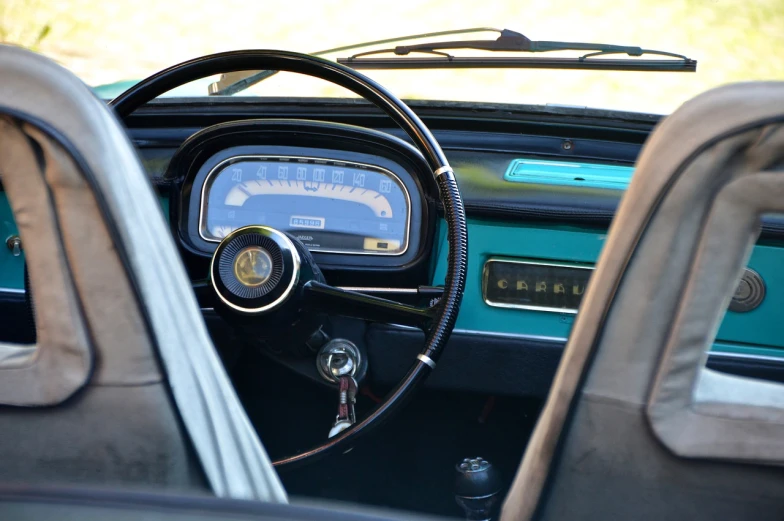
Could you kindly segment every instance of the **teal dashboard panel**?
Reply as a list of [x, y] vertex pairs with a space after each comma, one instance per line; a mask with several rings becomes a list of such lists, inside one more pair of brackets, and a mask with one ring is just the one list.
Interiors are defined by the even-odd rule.
[[[0, 250], [0, 291], [22, 291], [24, 288], [24, 251], [18, 256], [14, 256], [9, 249], [2, 247]], [[0, 190], [0, 239], [4, 244], [9, 237], [19, 234], [14, 220], [6, 193]], [[169, 215], [169, 203], [168, 198], [160, 196], [159, 199], [165, 216]]]
[[[493, 307], [484, 302], [482, 294], [482, 273], [485, 262], [490, 258], [563, 263], [591, 266], [595, 263], [604, 244], [606, 230], [563, 225], [502, 222], [469, 218], [469, 251], [468, 282], [456, 328], [464, 330], [557, 338], [567, 338], [576, 315], [567, 313]], [[784, 357], [784, 335], [778, 310], [784, 309], [784, 274], [780, 268], [784, 263], [784, 248], [765, 245], [756, 245], [747, 265], [762, 276], [767, 286], [765, 299], [757, 309], [746, 313], [727, 312], [717, 336], [717, 347], [723, 351]], [[0, 290], [22, 291], [24, 285], [23, 278], [24, 254], [15, 257], [6, 247], [0, 250]], [[433, 284], [443, 283], [447, 256], [445, 228], [441, 225], [434, 251]], [[4, 242], [17, 231], [5, 193], [0, 191], [0, 233]], [[168, 215], [168, 200], [162, 197], [161, 202], [165, 215]]]
[[[482, 272], [485, 261], [490, 258], [501, 257], [515, 259], [567, 262], [578, 264], [591, 265], [596, 261], [603, 245], [605, 237], [605, 231], [590, 232], [567, 226], [518, 226], [510, 224], [469, 219], [468, 225], [469, 237], [469, 259], [466, 288], [456, 328], [468, 330], [564, 338], [568, 336], [574, 318], [574, 314], [498, 308], [485, 304], [482, 295]], [[446, 239], [441, 232], [433, 284], [443, 284], [447, 263]]]
[[[485, 262], [490, 258], [563, 263], [586, 266], [591, 266], [595, 263], [604, 244], [607, 231], [600, 229], [591, 231], [587, 228], [555, 225], [515, 224], [485, 220], [469, 219], [469, 258], [466, 289], [456, 329], [567, 339], [575, 317], [573, 313], [492, 307], [484, 301], [482, 291], [482, 275]], [[784, 276], [779, 267], [784, 265], [784, 249], [771, 246], [756, 245], [747, 265], [762, 276], [767, 286], [766, 297], [757, 309], [744, 313], [728, 311], [715, 340], [721, 350], [753, 354], [778, 354], [777, 349], [784, 346], [779, 310], [784, 306]], [[432, 284], [442, 284], [446, 273], [447, 255], [446, 240], [442, 224], [434, 255], [437, 259]]]
[[[5, 290], [22, 290], [24, 286], [24, 281], [23, 277], [24, 269], [24, 254], [15, 257], [10, 250], [3, 246], [0, 250], [0, 291]], [[8, 238], [17, 235], [17, 228], [11, 210], [10, 205], [5, 192], [0, 191], [0, 237], [4, 246]]]

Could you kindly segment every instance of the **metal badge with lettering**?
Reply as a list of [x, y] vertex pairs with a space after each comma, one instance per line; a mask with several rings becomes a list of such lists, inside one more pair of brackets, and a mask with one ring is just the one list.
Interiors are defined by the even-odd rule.
[[484, 265], [482, 287], [484, 301], [490, 306], [509, 308], [527, 309], [565, 313], [576, 313], [593, 270], [593, 267], [585, 266], [518, 260], [490, 259]]

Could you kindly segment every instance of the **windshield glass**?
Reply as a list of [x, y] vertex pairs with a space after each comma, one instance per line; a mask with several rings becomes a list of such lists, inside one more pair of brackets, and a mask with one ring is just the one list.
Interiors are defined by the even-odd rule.
[[[698, 61], [697, 73], [512, 69], [414, 70], [362, 70], [403, 99], [450, 100], [523, 104], [558, 104], [666, 114], [693, 96], [712, 87], [734, 81], [784, 78], [784, 2], [778, 0], [739, 1], [735, 0], [637, 0], [630, 2], [599, 0], [537, 2], [513, 0], [482, 2], [471, 0], [399, 0], [391, 4], [354, 0], [302, 3], [277, 0], [258, 2], [243, 0], [142, 0], [109, 2], [93, 0], [1, 0], [0, 5], [0, 40], [26, 46], [48, 55], [78, 75], [104, 98], [114, 97], [135, 82], [165, 67], [208, 53], [249, 48], [272, 48], [306, 52], [411, 34], [481, 26], [513, 29], [534, 40], [558, 40], [630, 45], [678, 53]], [[287, 73], [274, 76], [239, 94], [256, 96], [354, 97], [349, 91], [315, 79]], [[214, 77], [182, 87], [169, 94], [187, 97], [206, 96]], [[496, 39], [497, 33], [482, 33], [435, 39]], [[361, 49], [325, 56], [333, 60], [370, 49]], [[457, 55], [488, 56], [480, 51], [457, 51]]]

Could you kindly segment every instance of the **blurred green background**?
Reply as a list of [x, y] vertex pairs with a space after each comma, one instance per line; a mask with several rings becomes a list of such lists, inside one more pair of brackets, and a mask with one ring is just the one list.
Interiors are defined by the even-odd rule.
[[[404, 98], [580, 105], [668, 114], [685, 100], [714, 86], [735, 81], [766, 79], [784, 80], [784, 0], [591, 0], [575, 1], [511, 0], [479, 2], [475, 0], [318, 1], [240, 0], [0, 0], [0, 40], [32, 48], [48, 55], [92, 85], [142, 78], [160, 69], [203, 54], [241, 48], [277, 48], [306, 52], [392, 36], [467, 27], [489, 26], [516, 30], [533, 39], [582, 41], [634, 45], [684, 54], [699, 61], [697, 74], [518, 70], [407, 71], [368, 71], [370, 75]], [[295, 75], [282, 73], [253, 89], [253, 95], [345, 96], [350, 94], [337, 87]]]

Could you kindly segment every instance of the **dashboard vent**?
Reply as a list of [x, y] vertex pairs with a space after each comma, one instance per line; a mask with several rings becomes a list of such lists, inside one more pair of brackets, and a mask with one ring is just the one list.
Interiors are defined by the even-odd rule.
[[596, 164], [576, 162], [562, 162], [521, 159], [511, 160], [503, 179], [510, 182], [607, 189], [614, 190], [626, 190], [633, 174], [633, 167]]

